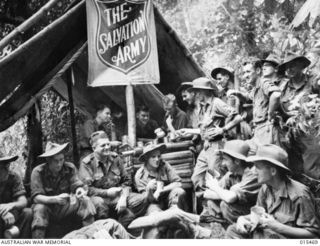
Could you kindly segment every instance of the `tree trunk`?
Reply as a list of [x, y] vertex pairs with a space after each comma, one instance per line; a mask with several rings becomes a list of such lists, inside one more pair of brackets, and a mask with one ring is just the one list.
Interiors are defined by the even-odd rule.
[[33, 107], [30, 110], [27, 117], [28, 117], [27, 122], [27, 147], [28, 149], [26, 167], [25, 179], [24, 181], [28, 196], [30, 193], [30, 187], [31, 173], [34, 167], [38, 165], [40, 161], [39, 162], [38, 154], [39, 156], [42, 152], [42, 140], [41, 117], [41, 110], [40, 101], [37, 101]]

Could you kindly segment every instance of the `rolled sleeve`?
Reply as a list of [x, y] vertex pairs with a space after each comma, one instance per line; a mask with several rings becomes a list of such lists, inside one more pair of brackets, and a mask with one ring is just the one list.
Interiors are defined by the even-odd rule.
[[263, 92], [266, 96], [270, 96], [273, 92], [280, 92], [280, 88], [274, 84], [274, 82], [270, 80], [266, 79], [264, 80], [262, 80], [262, 84], [261, 87]]
[[309, 231], [318, 236], [320, 236], [320, 224], [318, 216], [317, 218], [317, 213], [315, 209], [316, 207], [313, 199], [309, 196], [303, 196], [305, 197], [300, 197], [298, 202], [299, 204], [299, 211], [298, 216], [296, 222], [296, 226], [303, 228]]
[[34, 197], [35, 197], [40, 194], [43, 195], [45, 195], [45, 192], [41, 178], [40, 171], [38, 167], [36, 167], [33, 171], [31, 175], [31, 198], [33, 201]]
[[244, 175], [240, 183], [234, 185], [229, 189], [234, 192], [235, 192], [239, 201], [240, 202], [244, 203], [251, 202], [255, 202], [256, 199], [259, 191], [260, 187], [257, 180], [257, 175], [251, 172], [246, 175]]
[[165, 163], [165, 167], [168, 177], [169, 184], [170, 183], [177, 182], [181, 182], [182, 180], [179, 175], [178, 175], [174, 169], [169, 163]]

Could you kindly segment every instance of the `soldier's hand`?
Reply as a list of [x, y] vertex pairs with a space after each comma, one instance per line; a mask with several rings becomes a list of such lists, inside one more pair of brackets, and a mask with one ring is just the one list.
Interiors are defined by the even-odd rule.
[[66, 193], [62, 193], [62, 194], [55, 196], [55, 203], [57, 204], [64, 205], [62, 204], [67, 204], [68, 200], [69, 202], [70, 195]]
[[223, 128], [217, 127], [213, 128], [212, 128], [208, 130], [206, 134], [207, 134], [208, 139], [212, 139], [220, 135], [223, 135], [224, 131], [223, 132]]
[[271, 230], [277, 231], [277, 229], [280, 225], [281, 227], [281, 223], [276, 220], [272, 215], [267, 214], [263, 214], [263, 215], [260, 219], [260, 221], [261, 227], [266, 228], [273, 229]]
[[1, 217], [5, 215], [9, 212], [14, 208], [14, 204], [12, 203], [7, 203], [5, 204], [0, 204], [0, 215]]
[[146, 190], [149, 191], [153, 191], [157, 189], [157, 183], [156, 179], [153, 179], [149, 181], [146, 187]]
[[118, 200], [118, 202], [116, 206], [116, 211], [119, 213], [123, 212], [127, 207], [127, 205], [126, 198], [122, 197]]
[[250, 221], [251, 220], [249, 220], [243, 216], [240, 216], [237, 221], [236, 228], [238, 232], [245, 234], [249, 232], [250, 232], [252, 225]]
[[107, 190], [107, 196], [113, 198], [119, 196], [122, 191], [122, 187], [112, 187], [108, 189]]
[[2, 217], [2, 218], [4, 222], [7, 227], [11, 226], [15, 223], [15, 219], [13, 214], [9, 212], [7, 213], [3, 216]]

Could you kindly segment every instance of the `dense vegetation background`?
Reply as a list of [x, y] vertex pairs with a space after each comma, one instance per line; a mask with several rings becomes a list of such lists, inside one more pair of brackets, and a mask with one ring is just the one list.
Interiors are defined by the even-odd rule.
[[[154, 0], [155, 4], [166, 19], [192, 53], [195, 59], [209, 76], [211, 69], [217, 66], [230, 66], [236, 69], [244, 59], [253, 56], [263, 58], [272, 52], [282, 57], [289, 51], [307, 55], [312, 62], [309, 73], [319, 71], [319, 63], [320, 45], [317, 41], [320, 36], [320, 24], [318, 15], [320, 14], [320, 0]], [[41, 98], [41, 113], [43, 136], [43, 140], [51, 140], [59, 142], [70, 141], [71, 133], [68, 103], [62, 99], [53, 91], [49, 91]], [[0, 37], [3, 37], [29, 17], [49, 0], [0, 0]], [[6, 131], [0, 133], [0, 149], [7, 154], [16, 154], [20, 156], [15, 168], [23, 175], [25, 162], [27, 156], [26, 145], [27, 141], [26, 137], [27, 117], [24, 117]], [[72, 1], [68, 0], [61, 0], [29, 31], [15, 40], [0, 53], [0, 60], [42, 28], [63, 14], [66, 8]], [[80, 114], [76, 112], [78, 126], [84, 118]]]

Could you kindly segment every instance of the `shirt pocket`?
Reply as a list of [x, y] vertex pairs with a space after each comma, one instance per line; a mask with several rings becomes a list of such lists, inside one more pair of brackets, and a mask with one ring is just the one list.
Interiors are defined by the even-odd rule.
[[279, 212], [278, 212], [274, 214], [274, 218], [283, 224], [290, 225], [288, 226], [293, 226], [295, 223], [295, 219], [294, 215], [291, 211], [287, 211], [286, 213], [281, 211]]

